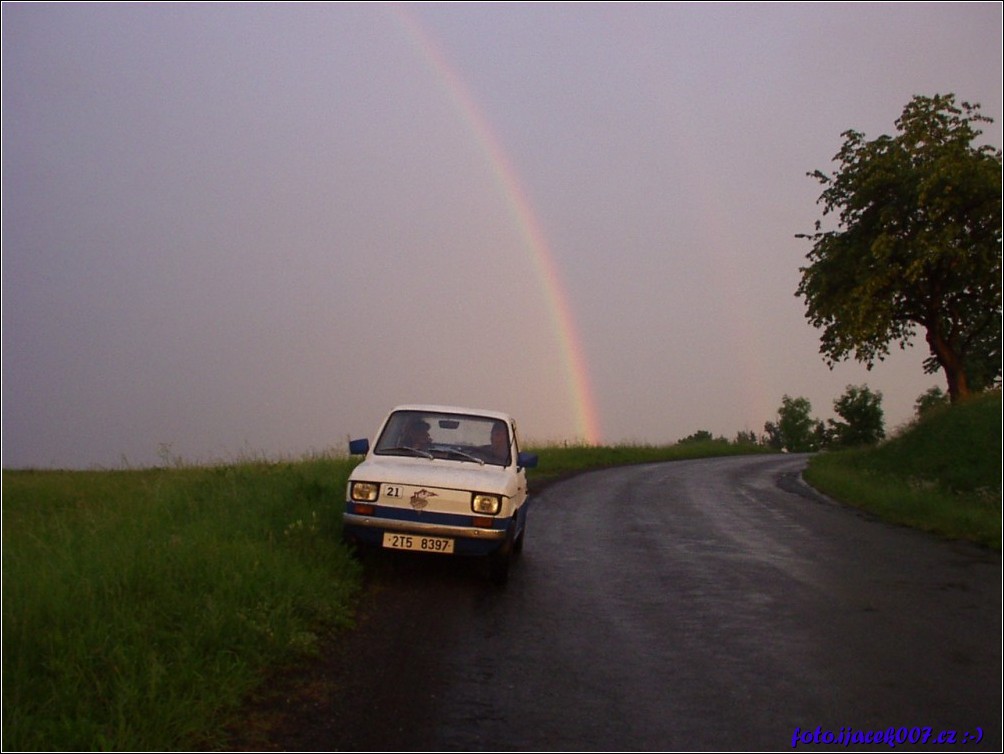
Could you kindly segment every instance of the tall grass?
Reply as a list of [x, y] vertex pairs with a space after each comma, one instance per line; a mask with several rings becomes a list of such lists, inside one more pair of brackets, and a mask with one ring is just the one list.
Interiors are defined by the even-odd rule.
[[259, 681], [262, 668], [317, 649], [320, 630], [350, 621], [352, 597], [359, 584], [358, 566], [339, 543], [341, 504], [350, 461], [319, 459], [293, 464], [247, 464], [222, 467], [110, 472], [3, 472], [3, 746], [5, 750], [162, 749], [184, 747], [193, 735], [203, 735]]
[[814, 457], [804, 475], [808, 482], [831, 496], [876, 514], [887, 520], [926, 530], [951, 538], [970, 540], [999, 550], [1001, 546], [1001, 497], [1002, 405], [1000, 392], [996, 391], [961, 404], [937, 411], [877, 448], [824, 454]]

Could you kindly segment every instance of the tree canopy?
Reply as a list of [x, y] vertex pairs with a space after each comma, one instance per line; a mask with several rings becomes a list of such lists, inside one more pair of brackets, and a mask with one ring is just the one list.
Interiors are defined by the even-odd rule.
[[811, 417], [812, 408], [809, 399], [802, 397], [793, 398], [787, 394], [782, 397], [782, 405], [778, 410], [777, 422], [766, 422], [764, 428], [767, 445], [776, 449], [794, 452], [813, 452], [820, 449], [825, 444], [825, 431], [823, 423]]
[[888, 354], [891, 342], [907, 348], [920, 328], [931, 352], [923, 367], [928, 373], [943, 370], [953, 402], [1001, 379], [1002, 186], [1000, 150], [973, 144], [981, 133], [976, 124], [992, 120], [981, 114], [979, 104], [956, 103], [954, 94], [914, 97], [895, 124], [899, 133], [869, 141], [857, 130], [843, 132], [844, 145], [834, 159], [838, 167], [832, 176], [818, 170], [810, 173], [824, 188], [817, 203], [823, 206], [823, 217], [836, 214], [836, 228], [824, 229], [822, 219], [815, 222], [815, 233], [798, 235], [813, 242], [796, 295], [805, 298], [809, 323], [822, 330], [820, 351], [831, 365], [852, 356], [871, 367]]
[[833, 402], [834, 412], [843, 420], [829, 419], [828, 445], [832, 447], [853, 447], [878, 444], [885, 436], [884, 425], [884, 413], [881, 406], [882, 398], [881, 392], [873, 391], [866, 385], [857, 386], [848, 385], [844, 394]]

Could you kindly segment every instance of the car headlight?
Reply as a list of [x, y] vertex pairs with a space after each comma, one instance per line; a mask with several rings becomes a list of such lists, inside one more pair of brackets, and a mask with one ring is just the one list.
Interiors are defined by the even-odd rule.
[[498, 514], [501, 509], [501, 497], [497, 495], [492, 495], [476, 493], [472, 496], [472, 511], [479, 514], [494, 515]]
[[375, 502], [379, 494], [379, 484], [370, 482], [355, 481], [350, 484], [350, 497], [353, 501], [368, 502]]

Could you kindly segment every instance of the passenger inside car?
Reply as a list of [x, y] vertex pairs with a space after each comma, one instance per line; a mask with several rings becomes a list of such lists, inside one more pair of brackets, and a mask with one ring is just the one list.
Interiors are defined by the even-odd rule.
[[491, 432], [491, 445], [489, 451], [493, 460], [504, 465], [508, 465], [509, 461], [509, 435], [505, 424], [501, 422], [496, 422], [493, 426]]
[[425, 421], [416, 417], [408, 425], [402, 437], [401, 446], [423, 450], [429, 447], [431, 443], [431, 437], [429, 433], [430, 425]]

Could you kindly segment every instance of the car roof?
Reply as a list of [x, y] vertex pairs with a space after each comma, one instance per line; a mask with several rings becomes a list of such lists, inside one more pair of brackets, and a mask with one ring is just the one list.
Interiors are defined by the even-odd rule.
[[431, 413], [438, 413], [459, 414], [479, 416], [511, 422], [513, 418], [508, 414], [497, 410], [470, 408], [464, 407], [427, 404], [403, 404], [395, 407], [392, 412], [403, 411], [411, 411]]

